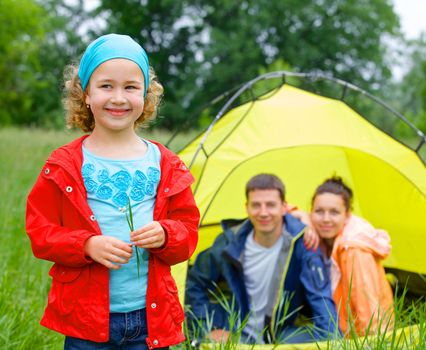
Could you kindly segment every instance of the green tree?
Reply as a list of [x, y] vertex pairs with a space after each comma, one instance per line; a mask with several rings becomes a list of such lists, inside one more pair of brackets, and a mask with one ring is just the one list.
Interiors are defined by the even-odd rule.
[[151, 62], [165, 88], [165, 102], [156, 121], [159, 125], [172, 129], [188, 120], [213, 98], [238, 85], [257, 76], [260, 71], [270, 69], [275, 62], [285, 62], [295, 71], [317, 71], [330, 74], [358, 85], [372, 92], [379, 92], [390, 76], [386, 40], [398, 35], [398, 19], [389, 0], [246, 0], [242, 1], [220, 0], [203, 1], [199, 0], [125, 0], [119, 1], [101, 0], [93, 11], [86, 10], [84, 1], [47, 0], [42, 2], [34, 0], [1, 0], [0, 5], [0, 71], [4, 88], [0, 94], [0, 124], [62, 125], [63, 115], [60, 101], [62, 86], [62, 72], [65, 65], [80, 56], [86, 44], [96, 36], [108, 32], [128, 34], [140, 42], [148, 51]]
[[46, 22], [46, 34], [40, 43], [37, 52], [39, 63], [38, 73], [40, 77], [39, 81], [39, 85], [36, 89], [32, 89], [32, 97], [35, 102], [32, 111], [32, 123], [39, 126], [54, 127], [62, 127], [64, 124], [64, 114], [61, 101], [62, 97], [64, 79], [63, 74], [65, 67], [70, 64], [76, 63], [90, 38], [90, 35], [86, 35], [86, 40], [82, 39], [83, 33], [79, 33], [79, 28], [86, 27], [89, 20], [89, 14], [84, 7], [84, 1], [80, 0], [68, 5], [68, 1], [58, 0], [47, 0], [43, 2], [44, 9], [48, 16]]
[[12, 0], [2, 0], [0, 3], [0, 75], [2, 83], [2, 87], [0, 91], [0, 124], [21, 124], [30, 122], [33, 103], [31, 96], [31, 91], [39, 87], [39, 78], [38, 73], [40, 65], [37, 55], [38, 43], [43, 39], [45, 32], [45, 14], [42, 8], [35, 1], [29, 0], [16, 1]]
[[297, 71], [318, 71], [328, 73], [370, 90], [377, 88], [391, 76], [386, 56], [387, 47], [384, 43], [385, 36], [397, 36], [398, 20], [388, 0], [361, 1], [343, 0], [291, 0], [285, 1], [251, 0], [240, 2], [217, 0], [204, 7], [204, 28], [211, 32], [211, 40], [207, 46], [205, 60], [214, 63], [211, 71], [207, 72], [208, 85], [214, 89], [218, 86], [212, 82], [219, 77], [231, 83], [244, 81], [255, 76], [258, 66], [264, 66], [280, 58], [287, 62]]
[[64, 67], [80, 54], [85, 45], [77, 30], [83, 22], [87, 20], [82, 1], [74, 2], [72, 6], [61, 0], [48, 0], [41, 2], [30, 0], [17, 1], [13, 0], [1, 0], [0, 5], [0, 74], [2, 81], [2, 88], [0, 92], [0, 125], [31, 125], [52, 127], [63, 126], [63, 111], [61, 103]]
[[285, 1], [255, 0], [235, 1], [227, 0], [145, 1], [124, 0], [120, 1], [102, 0], [97, 13], [106, 18], [108, 30], [127, 33], [139, 40], [151, 55], [151, 61], [166, 89], [166, 102], [162, 111], [167, 117], [161, 121], [163, 125], [169, 127], [184, 120], [207, 101], [236, 85], [255, 77], [260, 69], [279, 59], [285, 60], [295, 71], [319, 71], [331, 74], [366, 88], [372, 92], [377, 91], [391, 75], [386, 56], [387, 51], [386, 38], [398, 35], [399, 21], [389, 0], [289, 0]]
[[426, 32], [418, 39], [410, 42], [408, 50], [410, 50], [409, 68], [407, 73], [403, 78], [398, 88], [400, 101], [399, 102], [401, 112], [409, 116], [420, 129], [426, 134]]

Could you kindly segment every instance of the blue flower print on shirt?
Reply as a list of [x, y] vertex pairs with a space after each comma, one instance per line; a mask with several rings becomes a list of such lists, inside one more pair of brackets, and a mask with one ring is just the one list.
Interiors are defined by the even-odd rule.
[[147, 171], [147, 175], [149, 180], [152, 182], [157, 183], [160, 179], [160, 173], [159, 169], [153, 167], [149, 167]]
[[146, 184], [148, 180], [146, 176], [142, 171], [138, 170], [136, 170], [134, 175], [131, 192], [130, 193], [130, 198], [134, 200], [135, 201], [142, 201], [146, 195], [145, 190]]
[[90, 177], [95, 171], [95, 166], [93, 164], [89, 163], [85, 164], [84, 164], [82, 168], [82, 174], [83, 178]]
[[147, 178], [145, 174], [141, 171], [136, 169], [133, 181], [133, 187], [142, 188], [142, 189], [145, 188], [146, 183], [148, 179]]
[[104, 183], [108, 182], [109, 180], [109, 174], [108, 170], [104, 169], [100, 170], [98, 172], [97, 178], [99, 182]]
[[114, 196], [112, 200], [119, 208], [124, 207], [128, 205], [129, 198], [126, 193], [127, 192], [120, 191]]
[[99, 199], [106, 200], [112, 197], [113, 191], [109, 186], [105, 185], [101, 185], [98, 190], [97, 189], [96, 195]]
[[141, 187], [133, 187], [131, 190], [130, 194], [130, 198], [134, 201], [138, 202], [143, 200], [145, 196], [145, 193], [143, 188]]
[[[87, 193], [95, 196], [98, 200], [105, 201], [115, 206], [119, 209], [127, 207], [129, 199], [136, 204], [150, 199], [155, 196], [157, 186], [160, 179], [160, 171], [157, 167], [150, 166], [132, 171], [125, 169], [121, 169], [113, 170], [103, 166], [99, 166], [95, 163], [85, 163], [82, 168], [82, 173]], [[111, 172], [114, 175], [110, 176]]]
[[155, 187], [153, 182], [149, 181], [146, 186], [145, 190], [147, 195], [152, 196], [154, 195], [155, 191]]
[[92, 193], [96, 192], [97, 188], [98, 188], [98, 184], [94, 180], [89, 177], [88, 178], [84, 178], [84, 182], [86, 189], [88, 193]]
[[112, 175], [111, 180], [111, 181], [117, 189], [118, 189], [122, 191], [126, 191], [128, 188], [130, 184], [132, 179], [130, 174], [126, 171], [122, 170]]

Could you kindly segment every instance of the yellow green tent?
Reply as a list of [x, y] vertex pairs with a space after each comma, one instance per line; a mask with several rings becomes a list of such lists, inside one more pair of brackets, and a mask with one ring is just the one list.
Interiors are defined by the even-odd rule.
[[[180, 157], [189, 165], [196, 180], [193, 190], [201, 213], [201, 221], [197, 253], [210, 246], [220, 231], [219, 222], [225, 218], [245, 218], [244, 199], [244, 185], [250, 177], [260, 172], [274, 173], [281, 177], [287, 187], [287, 201], [309, 211], [310, 200], [315, 188], [327, 177], [336, 174], [341, 175], [354, 190], [354, 212], [370, 221], [377, 227], [387, 230], [391, 234], [393, 248], [391, 256], [384, 262], [386, 267], [404, 271], [426, 274], [426, 250], [423, 238], [426, 234], [426, 167], [416, 151], [402, 144], [376, 127], [341, 100], [324, 97], [285, 83], [263, 95], [231, 109], [227, 109], [235, 99], [254, 86], [256, 82], [264, 80], [268, 74], [250, 82], [240, 88], [222, 109], [208, 129], [180, 152]], [[414, 131], [421, 140], [417, 152], [424, 145], [425, 137], [418, 129]], [[359, 89], [350, 84], [335, 80], [344, 89]], [[278, 77], [290, 74], [286, 72], [274, 72], [268, 76]]]
[[[198, 246], [193, 258], [201, 251], [209, 247], [221, 231], [219, 223], [223, 218], [245, 218], [244, 186], [250, 177], [261, 172], [274, 173], [284, 181], [287, 191], [287, 201], [306, 211], [310, 210], [310, 201], [315, 188], [326, 178], [334, 174], [341, 176], [354, 190], [354, 212], [390, 233], [393, 247], [392, 254], [383, 264], [394, 272], [401, 272], [422, 277], [426, 272], [426, 249], [422, 239], [426, 234], [426, 167], [418, 153], [425, 151], [426, 136], [402, 116], [371, 95], [350, 84], [331, 78], [298, 73], [274, 72], [255, 79], [242, 86], [224, 105], [206, 131], [184, 148], [179, 155], [190, 168], [196, 180], [193, 189], [201, 214]], [[396, 140], [372, 124], [343, 101], [348, 90], [353, 90], [384, 108], [386, 112], [397, 116], [399, 121], [407, 125], [419, 141], [413, 149]], [[301, 78], [331, 81], [342, 87], [341, 99], [329, 98], [286, 84], [283, 78], [292, 75]], [[254, 91], [256, 83], [271, 78], [281, 78], [283, 83], [266, 93], [231, 108], [232, 104], [250, 91]], [[181, 301], [183, 297], [187, 264], [181, 264], [172, 268], [180, 290]], [[283, 349], [311, 348], [309, 344], [303, 345], [279, 345]], [[426, 293], [426, 282], [420, 285], [420, 293]], [[325, 343], [314, 345], [318, 348], [328, 348]]]

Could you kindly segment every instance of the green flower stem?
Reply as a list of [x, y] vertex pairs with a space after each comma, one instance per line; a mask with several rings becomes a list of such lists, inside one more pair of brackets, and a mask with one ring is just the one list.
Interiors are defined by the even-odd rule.
[[[128, 211], [126, 211], [126, 218], [130, 231], [133, 232], [134, 230], [134, 226], [132, 209], [130, 201], [130, 199], [129, 197], [128, 204]], [[139, 249], [136, 245], [134, 245], [136, 254], [137, 269], [138, 279], [140, 276], [140, 263], [141, 259]]]

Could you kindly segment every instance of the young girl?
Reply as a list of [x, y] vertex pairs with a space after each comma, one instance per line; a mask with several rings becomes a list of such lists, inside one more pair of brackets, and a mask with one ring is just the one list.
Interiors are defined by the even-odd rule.
[[351, 214], [352, 190], [338, 177], [331, 177], [318, 187], [312, 199], [311, 223], [320, 237], [322, 251], [327, 259], [332, 282], [333, 297], [339, 312], [339, 324], [342, 331], [347, 335], [351, 321], [355, 327], [354, 331], [359, 335], [381, 331], [391, 330], [393, 325], [393, 295], [389, 284], [386, 279], [384, 269], [379, 262], [389, 255], [391, 249], [389, 236], [386, 232], [374, 229], [368, 222], [361, 218]]
[[[28, 198], [26, 227], [35, 257], [55, 262], [49, 273], [53, 280], [46, 309], [41, 324], [66, 335], [65, 349], [131, 349], [164, 348], [184, 340], [181, 324], [184, 318], [175, 283], [170, 273], [170, 266], [188, 259], [196, 248], [199, 216], [190, 187], [193, 177], [180, 159], [160, 144], [140, 138], [135, 131], [135, 127], [154, 117], [164, 89], [156, 80], [144, 49], [129, 37], [124, 35], [111, 34], [100, 37], [90, 44], [66, 85], [67, 93], [65, 104], [68, 111], [67, 124], [79, 127], [88, 134], [54, 151], [46, 163]], [[130, 230], [132, 218], [135, 230]]]

